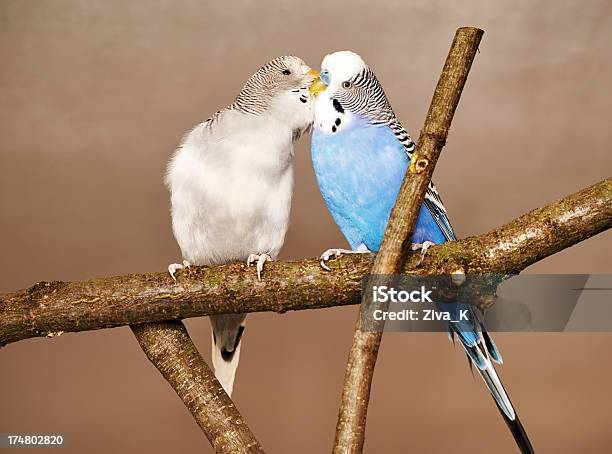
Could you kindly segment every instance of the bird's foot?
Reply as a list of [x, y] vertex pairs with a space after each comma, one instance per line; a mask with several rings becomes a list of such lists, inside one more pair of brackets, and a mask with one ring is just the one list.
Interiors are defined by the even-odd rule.
[[328, 267], [325, 262], [329, 261], [332, 257], [334, 258], [338, 258], [346, 254], [351, 254], [370, 253], [370, 251], [366, 249], [364, 250], [351, 250], [339, 248], [333, 248], [327, 250], [321, 254], [320, 259], [320, 264], [323, 269], [327, 271], [331, 271], [331, 268]]
[[183, 260], [182, 264], [174, 263], [169, 265], [168, 267], [168, 271], [171, 276], [176, 283], [176, 279], [175, 274], [177, 270], [182, 269], [186, 269], [190, 270], [191, 267], [189, 262], [187, 260]]
[[272, 257], [267, 253], [263, 253], [261, 254], [251, 254], [247, 259], [247, 267], [249, 267], [252, 263], [256, 262], [256, 267], [258, 278], [261, 282], [261, 272], [263, 271], [264, 265], [266, 261], [273, 261]]
[[427, 252], [428, 248], [436, 244], [430, 241], [426, 241], [422, 243], [412, 243], [411, 245], [411, 249], [412, 251], [421, 250], [420, 258], [418, 264], [419, 265], [421, 265], [424, 259]]

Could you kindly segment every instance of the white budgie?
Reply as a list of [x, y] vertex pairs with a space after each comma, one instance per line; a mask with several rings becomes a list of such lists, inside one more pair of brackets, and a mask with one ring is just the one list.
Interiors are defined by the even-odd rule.
[[[259, 278], [265, 261], [275, 259], [282, 245], [288, 225], [293, 186], [293, 144], [311, 126], [313, 117], [312, 105], [308, 88], [319, 73], [309, 68], [299, 57], [283, 56], [269, 62], [250, 77], [234, 102], [188, 133], [169, 163], [166, 180], [171, 196], [173, 232], [182, 252], [184, 263], [169, 265], [169, 271], [173, 277], [176, 270], [191, 265], [215, 265], [236, 261], [256, 262]], [[216, 376], [230, 396], [240, 355], [241, 337], [244, 330], [245, 313], [210, 316], [213, 337], [212, 358]]]

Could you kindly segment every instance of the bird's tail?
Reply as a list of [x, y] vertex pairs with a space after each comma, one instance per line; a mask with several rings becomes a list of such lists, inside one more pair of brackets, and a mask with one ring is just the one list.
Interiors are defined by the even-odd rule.
[[534, 454], [534, 450], [524, 428], [521, 423], [507, 393], [496, 372], [493, 361], [501, 364], [502, 360], [498, 350], [490, 336], [487, 332], [483, 330], [478, 338], [472, 340], [470, 336], [466, 336], [465, 332], [455, 332], [458, 336], [470, 359], [470, 364], [474, 364], [489, 390], [497, 406], [512, 434], [518, 447], [522, 454]]
[[212, 359], [215, 375], [229, 396], [232, 394], [236, 371], [239, 363], [241, 344], [241, 340], [245, 327], [245, 315], [241, 314], [223, 314], [210, 317], [212, 329]]
[[495, 401], [497, 406], [513, 436], [522, 454], [533, 454], [534, 450], [507, 393], [500, 380], [491, 361], [487, 360], [488, 363], [484, 369], [478, 368], [479, 373], [485, 382]]

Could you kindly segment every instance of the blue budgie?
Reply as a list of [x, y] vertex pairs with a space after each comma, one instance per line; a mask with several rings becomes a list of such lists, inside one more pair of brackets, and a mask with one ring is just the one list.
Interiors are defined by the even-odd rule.
[[[316, 95], [314, 128], [312, 140], [312, 161], [320, 190], [330, 212], [352, 249], [330, 249], [321, 256], [322, 267], [332, 257], [347, 253], [375, 252], [379, 250], [389, 217], [416, 145], [397, 119], [375, 74], [356, 53], [344, 51], [327, 55], [323, 60], [319, 78], [311, 87], [311, 92]], [[457, 337], [486, 384], [522, 452], [532, 453], [533, 449], [514, 408], [495, 370], [493, 362], [502, 363], [501, 355], [474, 311], [472, 321], [458, 325], [449, 324], [450, 335]], [[420, 249], [423, 255], [430, 245], [456, 239], [440, 197], [433, 183], [430, 183], [419, 213], [412, 240], [413, 249]]]

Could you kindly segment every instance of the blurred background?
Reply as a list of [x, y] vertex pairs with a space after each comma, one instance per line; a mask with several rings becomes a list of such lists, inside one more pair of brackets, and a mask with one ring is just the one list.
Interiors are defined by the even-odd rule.
[[[346, 49], [357, 51], [374, 68], [405, 128], [417, 137], [456, 27], [470, 25], [486, 31], [434, 177], [459, 237], [483, 233], [527, 211], [611, 176], [610, 121], [612, 114], [612, 4], [609, 0], [539, 1], [309, 1], [152, 1], [0, 0], [0, 292], [14, 291], [42, 280], [72, 280], [164, 269], [181, 258], [170, 229], [168, 196], [162, 182], [165, 164], [184, 132], [233, 100], [247, 77], [268, 60], [282, 54], [297, 54], [316, 68], [327, 52]], [[63, 432], [67, 437], [66, 453], [178, 453], [211, 452], [209, 444], [179, 399], [145, 357], [128, 328], [21, 341], [0, 350], [0, 432]], [[347, 354], [357, 311], [351, 307], [276, 315], [250, 314], [233, 399], [268, 453], [328, 453], [332, 444]], [[482, 383], [470, 373], [463, 353], [439, 333], [385, 335], [377, 367], [368, 421], [366, 452], [514, 453], [514, 443]], [[612, 334], [497, 334], [506, 364], [499, 370], [536, 448], [542, 453], [610, 452], [612, 405], [610, 394]], [[324, 249], [346, 245], [326, 210], [314, 181], [307, 136], [296, 149], [296, 182], [292, 219], [282, 258], [314, 257]], [[612, 235], [609, 231], [528, 268], [527, 273], [612, 273]], [[207, 361], [211, 356], [208, 320], [188, 320], [189, 330]]]

